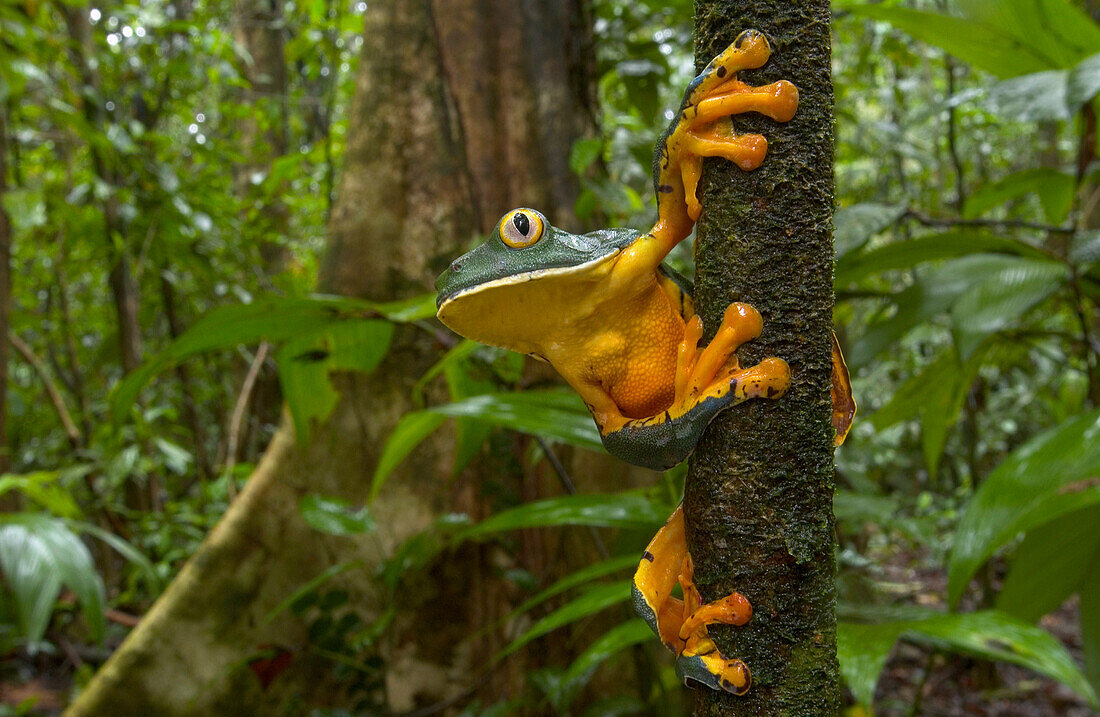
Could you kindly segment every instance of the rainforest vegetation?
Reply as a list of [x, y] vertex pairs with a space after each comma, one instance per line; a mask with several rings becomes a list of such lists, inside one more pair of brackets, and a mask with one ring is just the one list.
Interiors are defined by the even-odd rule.
[[[656, 474], [607, 456], [585, 405], [544, 363], [461, 339], [435, 320], [434, 278], [516, 206], [532, 207], [569, 231], [653, 225], [653, 145], [716, 44], [737, 36], [729, 6], [766, 28], [769, 1], [631, 0], [0, 0], [0, 715], [639, 715], [712, 714], [677, 680], [671, 656], [630, 608], [631, 577], [641, 551], [683, 496], [687, 464]], [[835, 458], [835, 526], [835, 587], [841, 709], [848, 715], [1093, 715], [1100, 706], [1100, 34], [1100, 5], [1092, 0], [890, 0], [832, 3], [830, 64], [834, 117], [834, 329], [847, 359], [859, 415]], [[812, 41], [786, 25], [771, 33], [780, 64]], [[669, 258], [675, 269], [691, 277], [694, 252], [686, 241]], [[720, 627], [716, 640], [736, 652], [739, 628]], [[807, 154], [826, 177], [828, 156]], [[733, 208], [751, 217], [752, 195]]]

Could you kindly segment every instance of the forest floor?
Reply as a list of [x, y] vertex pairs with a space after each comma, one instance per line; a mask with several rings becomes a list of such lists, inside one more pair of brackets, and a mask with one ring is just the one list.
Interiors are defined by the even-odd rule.
[[[895, 649], [877, 684], [875, 717], [1094, 717], [1098, 715], [1080, 697], [1059, 683], [1014, 665], [988, 663], [953, 654], [931, 652], [929, 648], [902, 642]], [[0, 659], [0, 717], [15, 715], [34, 717], [55, 717], [67, 704], [78, 669], [86, 675], [107, 657], [110, 650], [74, 644], [61, 637], [55, 654], [41, 653], [33, 659], [13, 654]], [[885, 577], [895, 584], [906, 584], [910, 597], [927, 606], [941, 607], [947, 581], [941, 570], [914, 568], [911, 556], [896, 556]], [[1077, 597], [1042, 619], [1041, 625], [1066, 646], [1079, 665], [1083, 663]], [[116, 629], [108, 640], [108, 648], [117, 647], [123, 633]]]

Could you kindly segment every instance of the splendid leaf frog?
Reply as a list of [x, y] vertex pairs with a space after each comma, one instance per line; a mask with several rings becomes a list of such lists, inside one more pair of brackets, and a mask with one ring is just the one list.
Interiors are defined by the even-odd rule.
[[[689, 235], [702, 210], [696, 195], [703, 157], [722, 156], [749, 172], [764, 161], [768, 142], [760, 135], [735, 133], [728, 116], [758, 111], [780, 123], [790, 121], [798, 107], [798, 90], [787, 80], [756, 88], [738, 80], [737, 71], [762, 67], [770, 57], [770, 46], [761, 32], [746, 31], [688, 85], [680, 110], [656, 145], [653, 173], [659, 220], [648, 232], [611, 228], [577, 236], [550, 225], [539, 211], [520, 207], [503, 216], [486, 242], [453, 262], [437, 281], [439, 319], [459, 334], [481, 342], [529, 354], [549, 362], [587, 403], [608, 452], [636, 465], [662, 470], [682, 462], [695, 446], [703, 430], [718, 412], [750, 398], [779, 399], [789, 387], [790, 371], [783, 358], [773, 357], [743, 368], [734, 353], [740, 345], [761, 335], [761, 314], [745, 303], [731, 303], [713, 340], [699, 348], [704, 326], [693, 308], [691, 284], [661, 263], [673, 247]], [[740, 694], [749, 689], [749, 670], [740, 660], [723, 658], [706, 633], [708, 622], [746, 623], [752, 613], [748, 600], [737, 594], [703, 606], [693, 583], [681, 512], [679, 508], [646, 550], [634, 580], [634, 605], [666, 645], [676, 653], [682, 678]], [[684, 600], [671, 596], [676, 581], [682, 584]], [[837, 425], [838, 438], [848, 429], [842, 419]]]

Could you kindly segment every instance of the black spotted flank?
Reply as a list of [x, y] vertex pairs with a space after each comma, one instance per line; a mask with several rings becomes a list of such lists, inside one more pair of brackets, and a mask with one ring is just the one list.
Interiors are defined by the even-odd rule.
[[727, 73], [727, 69], [723, 66], [719, 66], [716, 71], [716, 75], [720, 78], [724, 77]]
[[671, 185], [663, 184], [658, 188], [661, 193], [670, 193], [674, 191], [674, 189]]
[[329, 358], [329, 352], [322, 349], [317, 349], [305, 352], [294, 357], [294, 360], [314, 362], [319, 362]]
[[777, 389], [769, 386], [766, 393], [767, 398], [771, 399], [775, 397], [779, 393]]
[[652, 553], [647, 550], [643, 554], [642, 559], [650, 562], [654, 562], [655, 557]]

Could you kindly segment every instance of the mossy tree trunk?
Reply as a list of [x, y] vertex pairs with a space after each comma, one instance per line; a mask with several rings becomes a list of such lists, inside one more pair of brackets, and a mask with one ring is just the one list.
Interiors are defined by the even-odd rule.
[[688, 539], [701, 594], [708, 601], [737, 590], [753, 603], [754, 617], [745, 627], [712, 626], [711, 633], [724, 654], [745, 660], [755, 680], [747, 696], [737, 697], [706, 691], [699, 692], [696, 715], [834, 715], [839, 707], [834, 578], [833, 479], [830, 379], [832, 306], [833, 96], [830, 75], [830, 4], [823, 0], [753, 0], [696, 0], [696, 64], [700, 68], [746, 28], [761, 30], [772, 40], [773, 57], [765, 67], [741, 77], [757, 86], [785, 78], [800, 88], [800, 106], [792, 122], [780, 124], [758, 115], [735, 118], [737, 131], [762, 133], [770, 144], [762, 167], [748, 174], [721, 160], [707, 160], [700, 189], [703, 211], [697, 230], [696, 303], [712, 333], [730, 301], [745, 301], [759, 309], [764, 319], [763, 335], [739, 351], [744, 365], [777, 355], [789, 361], [793, 375], [790, 391], [778, 401], [752, 401], [720, 415], [706, 432], [690, 464], [685, 499]]

